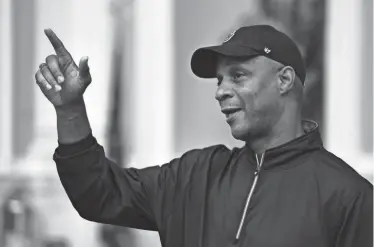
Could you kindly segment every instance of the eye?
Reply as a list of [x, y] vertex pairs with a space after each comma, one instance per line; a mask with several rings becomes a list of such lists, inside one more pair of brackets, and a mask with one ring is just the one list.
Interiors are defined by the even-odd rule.
[[238, 81], [242, 79], [245, 75], [244, 73], [240, 71], [237, 71], [233, 73], [232, 78], [234, 81]]

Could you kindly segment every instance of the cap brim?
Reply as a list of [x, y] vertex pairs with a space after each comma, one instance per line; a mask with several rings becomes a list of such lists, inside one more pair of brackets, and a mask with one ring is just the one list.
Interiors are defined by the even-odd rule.
[[215, 78], [216, 76], [217, 63], [219, 55], [231, 57], [248, 57], [260, 55], [257, 51], [249, 47], [245, 47], [240, 45], [234, 44], [222, 44], [224, 45], [200, 48], [193, 53], [191, 60], [191, 69], [195, 75], [201, 78]]

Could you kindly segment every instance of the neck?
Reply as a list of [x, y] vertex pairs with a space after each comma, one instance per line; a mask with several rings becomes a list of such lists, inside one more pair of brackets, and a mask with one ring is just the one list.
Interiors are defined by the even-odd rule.
[[[304, 134], [303, 127], [302, 129], [301, 115], [291, 118], [288, 116], [284, 116], [281, 118], [279, 120], [265, 136], [260, 136], [257, 138], [253, 138], [245, 143], [257, 154], [263, 154], [267, 150], [278, 146], [288, 142], [301, 136]], [[290, 121], [289, 119], [293, 119], [295, 121]]]

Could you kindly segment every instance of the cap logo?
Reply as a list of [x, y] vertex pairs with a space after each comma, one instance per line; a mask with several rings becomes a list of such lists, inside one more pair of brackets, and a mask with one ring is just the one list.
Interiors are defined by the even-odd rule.
[[232, 32], [224, 39], [223, 43], [226, 43], [227, 42], [235, 35], [236, 31], [236, 30]]
[[265, 53], [268, 54], [272, 51], [267, 47], [265, 47], [264, 50]]

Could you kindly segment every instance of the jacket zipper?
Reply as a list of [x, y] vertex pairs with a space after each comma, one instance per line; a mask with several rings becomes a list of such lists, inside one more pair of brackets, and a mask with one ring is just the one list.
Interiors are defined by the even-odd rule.
[[239, 239], [242, 229], [247, 213], [248, 208], [257, 183], [259, 175], [260, 170], [264, 159], [265, 153], [263, 153], [261, 157], [261, 159], [259, 162], [258, 157], [256, 153], [257, 167], [257, 168], [255, 172], [254, 173], [254, 179], [251, 188], [247, 197], [246, 203], [244, 209], [239, 226], [237, 232], [236, 236], [236, 240], [240, 240]]

